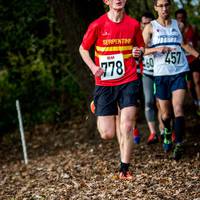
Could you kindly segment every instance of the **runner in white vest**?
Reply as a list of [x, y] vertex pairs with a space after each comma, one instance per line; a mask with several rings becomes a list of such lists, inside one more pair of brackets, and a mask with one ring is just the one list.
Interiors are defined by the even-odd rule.
[[200, 54], [187, 44], [184, 43], [183, 37], [181, 32], [184, 30], [184, 26], [182, 23], [178, 24], [177, 21], [170, 18], [170, 7], [171, 3], [170, 0], [154, 0], [154, 8], [159, 17], [144, 28], [143, 35], [146, 46], [145, 54], [154, 54], [154, 72], [156, 88], [156, 96], [160, 104], [162, 120], [165, 128], [163, 147], [164, 151], [166, 152], [170, 151], [172, 147], [171, 130], [171, 120], [172, 116], [171, 107], [172, 105], [175, 118], [174, 122], [175, 140], [175, 147], [172, 156], [176, 161], [181, 158], [183, 151], [183, 144], [182, 144], [185, 127], [184, 126], [184, 118], [183, 105], [187, 87], [185, 78], [185, 74], [189, 69], [186, 57], [182, 49], [183, 48], [188, 52], [198, 58]]
[[[148, 54], [150, 55], [144, 55], [143, 58], [143, 71], [142, 82], [144, 98], [144, 103], [145, 115], [149, 129], [149, 133], [150, 133], [148, 137], [147, 144], [153, 144], [158, 142], [159, 134], [156, 134], [156, 127], [155, 116], [156, 112], [155, 109], [155, 104], [156, 104], [158, 108], [158, 112], [159, 128], [162, 133], [163, 127], [162, 122], [160, 118], [160, 114], [159, 110], [158, 103], [156, 103], [154, 87], [154, 78], [153, 74], [154, 66], [154, 58], [153, 54]], [[143, 30], [145, 26], [151, 22], [154, 18], [154, 15], [150, 12], [146, 12], [142, 15], [141, 20], [141, 26], [142, 30]]]
[[177, 21], [172, 19], [169, 25], [165, 27], [156, 20], [155, 20], [151, 22], [152, 28], [153, 33], [152, 31], [151, 47], [161, 47], [165, 46], [170, 48], [170, 51], [166, 52], [167, 53], [158, 52], [154, 53], [154, 76], [159, 76], [174, 75], [189, 71], [189, 68], [187, 60], [185, 54], [182, 49], [181, 45], [183, 41], [182, 35], [178, 26], [178, 25]]

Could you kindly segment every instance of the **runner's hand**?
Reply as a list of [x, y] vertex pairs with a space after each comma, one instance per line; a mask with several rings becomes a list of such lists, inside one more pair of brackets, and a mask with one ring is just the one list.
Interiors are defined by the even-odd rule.
[[136, 47], [134, 47], [132, 51], [132, 54], [134, 58], [140, 58], [138, 57], [142, 56], [143, 53], [140, 48]]
[[100, 77], [104, 74], [104, 70], [100, 67], [97, 67], [92, 71], [94, 76], [96, 77]]
[[165, 47], [158, 47], [157, 50], [158, 53], [167, 53], [172, 51], [176, 49], [175, 48]]

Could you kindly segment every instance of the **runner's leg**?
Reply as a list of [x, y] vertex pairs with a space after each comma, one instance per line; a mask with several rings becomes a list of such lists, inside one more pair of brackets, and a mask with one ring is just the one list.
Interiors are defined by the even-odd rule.
[[136, 107], [130, 106], [132, 107], [126, 107], [121, 110], [120, 122], [121, 138], [121, 144], [122, 150], [121, 161], [124, 163], [130, 163], [130, 160], [132, 148], [133, 143], [132, 138], [132, 132], [134, 125], [135, 127], [136, 121]]
[[98, 130], [100, 133], [102, 139], [111, 139], [115, 136], [116, 130], [116, 121], [115, 117], [117, 116], [98, 116], [97, 119], [97, 126]]
[[197, 106], [198, 107], [196, 108], [200, 110], [200, 72], [194, 72], [192, 73], [193, 79], [195, 90], [197, 101], [196, 99], [197, 103], [196, 101]]
[[158, 112], [157, 115], [159, 124], [159, 128], [160, 132], [163, 131], [164, 127], [164, 125], [161, 118], [161, 112], [159, 102], [156, 98], [156, 106], [158, 111], [156, 112]]
[[154, 81], [152, 77], [146, 76], [144, 74], [142, 81], [143, 79], [143, 87], [145, 103], [145, 114], [149, 129], [150, 129], [150, 133], [156, 133], [155, 122], [155, 104], [154, 87]]
[[119, 146], [120, 150], [120, 157], [122, 153], [122, 151], [121, 138], [120, 123], [120, 111], [117, 113], [119, 113], [116, 117], [116, 134]]
[[178, 160], [182, 157], [183, 151], [183, 144], [182, 144], [184, 133], [185, 135], [185, 123], [183, 107], [185, 95], [186, 94], [186, 90], [182, 89], [178, 89], [178, 90], [173, 91], [172, 96], [172, 101], [174, 112], [175, 118], [174, 122], [175, 140], [175, 147], [172, 155], [173, 159]]
[[176, 138], [176, 142], [180, 143], [182, 142], [182, 138], [184, 134], [185, 129], [184, 126], [185, 121], [184, 120], [184, 115], [183, 106], [186, 93], [186, 90], [182, 89], [177, 90], [173, 91], [172, 96], [172, 102], [175, 118], [174, 126]]

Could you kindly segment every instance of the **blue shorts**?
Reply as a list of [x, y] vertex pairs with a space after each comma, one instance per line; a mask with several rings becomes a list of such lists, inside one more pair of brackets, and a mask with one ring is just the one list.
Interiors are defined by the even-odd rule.
[[181, 73], [181, 74], [166, 76], [155, 76], [156, 95], [157, 98], [163, 100], [170, 100], [172, 96], [172, 92], [179, 89], [187, 89], [186, 77], [186, 73]]
[[95, 112], [96, 116], [106, 116], [117, 115], [118, 113], [118, 107], [121, 109], [126, 107], [133, 106], [137, 106], [138, 104], [139, 85], [139, 81], [138, 80], [117, 86], [95, 86], [94, 95]]

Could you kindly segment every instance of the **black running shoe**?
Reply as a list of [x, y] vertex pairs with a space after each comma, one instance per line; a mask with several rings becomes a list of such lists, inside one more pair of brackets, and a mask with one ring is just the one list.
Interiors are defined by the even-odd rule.
[[181, 143], [177, 143], [175, 146], [172, 156], [172, 157], [174, 160], [178, 160], [181, 159], [182, 156], [184, 151], [183, 146]]

